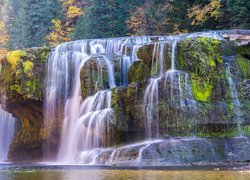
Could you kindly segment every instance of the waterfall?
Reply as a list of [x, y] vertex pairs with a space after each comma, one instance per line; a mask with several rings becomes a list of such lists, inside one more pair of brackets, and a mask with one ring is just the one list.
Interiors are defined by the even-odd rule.
[[[92, 39], [76, 41], [62, 44], [56, 47], [50, 54], [47, 65], [46, 88], [45, 96], [44, 117], [45, 134], [48, 139], [53, 136], [54, 130], [57, 126], [62, 124], [60, 135], [61, 139], [57, 156], [58, 161], [67, 163], [79, 161], [87, 163], [90, 163], [88, 156], [95, 157], [96, 152], [95, 148], [102, 148], [111, 145], [110, 135], [113, 115], [113, 111], [111, 107], [111, 89], [118, 86], [128, 86], [128, 71], [133, 62], [137, 61], [137, 52], [139, 48], [145, 45], [154, 45], [151, 66], [151, 78], [145, 90], [143, 98], [145, 117], [145, 133], [147, 139], [159, 137], [162, 133], [159, 129], [165, 129], [168, 134], [169, 123], [173, 123], [174, 128], [178, 129], [180, 122], [181, 113], [196, 108], [196, 103], [194, 99], [190, 85], [190, 79], [188, 74], [179, 70], [176, 66], [176, 59], [178, 42], [189, 35], [182, 36], [168, 37], [130, 37], [92, 40]], [[160, 111], [161, 107], [170, 114], [170, 109], [175, 109], [172, 119], [160, 116]], [[89, 76], [85, 79], [82, 77], [84, 72]], [[91, 92], [85, 92], [86, 88], [91, 88]], [[187, 120], [186, 125], [191, 126]], [[48, 153], [50, 153], [50, 147], [48, 147]], [[167, 65], [171, 63], [171, 67]], [[96, 66], [90, 68], [91, 65]]]
[[171, 59], [171, 70], [175, 70], [175, 57], [176, 53], [177, 41], [175, 40], [172, 45]]
[[7, 159], [7, 158], [11, 142], [12, 142], [15, 132], [15, 119], [12, 115], [5, 111], [0, 108], [0, 162], [8, 160]]
[[[230, 92], [230, 94], [234, 108], [234, 110], [235, 120], [237, 124], [237, 127], [239, 135], [243, 135], [243, 132], [241, 128], [241, 105], [238, 94], [235, 82], [234, 81], [231, 72], [231, 66], [229, 61], [227, 64], [226, 62], [226, 75], [228, 80]], [[234, 57], [231, 57], [228, 59], [232, 58]]]
[[[146, 105], [145, 109], [146, 117], [145, 129], [146, 127], [146, 136], [147, 138], [151, 138], [153, 137], [152, 130], [155, 129], [156, 129], [156, 135], [153, 136], [159, 137], [159, 117], [158, 92], [158, 83], [160, 80], [160, 78], [155, 78], [157, 79], [150, 79], [150, 82], [147, 88], [146, 89], [144, 99], [144, 104]], [[155, 125], [153, 124], [156, 124], [156, 127], [152, 127]], [[155, 123], [154, 123], [154, 119], [157, 122]]]
[[[158, 138], [160, 134], [159, 130], [160, 128], [167, 129], [169, 124], [167, 118], [164, 123], [160, 118], [159, 105], [159, 101], [170, 102], [172, 107], [176, 107], [181, 109], [188, 108], [193, 110], [197, 108], [196, 103], [193, 96], [190, 84], [189, 75], [181, 71], [177, 70], [175, 66], [177, 45], [178, 45], [178, 40], [171, 40], [163, 43], [158, 43], [154, 45], [151, 67], [151, 75], [156, 77], [151, 79], [145, 91], [143, 103], [144, 103], [144, 111], [146, 115], [145, 120], [145, 134], [147, 139]], [[167, 52], [167, 45], [171, 42], [171, 68], [164, 72], [165, 57]], [[174, 120], [174, 124], [178, 130], [178, 113], [177, 116]], [[160, 93], [160, 86], [164, 86], [162, 89]], [[165, 97], [159, 97], [161, 93]]]
[[[70, 163], [76, 161], [80, 157], [83, 159], [89, 159], [83, 155], [87, 156], [92, 152], [93, 148], [98, 148], [110, 145], [110, 123], [113, 117], [113, 111], [111, 107], [111, 89], [117, 86], [126, 86], [128, 82], [127, 76], [128, 70], [132, 63], [137, 60], [136, 54], [138, 50], [142, 45], [152, 43], [151, 37], [130, 37], [128, 38], [100, 39], [94, 40], [86, 40], [71, 42], [59, 45], [51, 53], [48, 60], [46, 82], [46, 92], [44, 123], [48, 139], [52, 134], [53, 130], [58, 124], [62, 124], [61, 137], [57, 159], [58, 162]], [[97, 78], [94, 84], [95, 90], [95, 94], [87, 95], [87, 97], [82, 97], [82, 92], [81, 71], [89, 70], [84, 65], [95, 61], [98, 63], [97, 72]], [[119, 58], [119, 72], [114, 68], [115, 64], [115, 58]], [[98, 87], [98, 83], [104, 84], [104, 77], [108, 78], [108, 85], [100, 87]], [[118, 83], [115, 77], [116, 73], [120, 73], [120, 80]], [[50, 148], [48, 148], [48, 152], [45, 153], [45, 158], [49, 156]], [[166, 38], [160, 38], [163, 40]]]

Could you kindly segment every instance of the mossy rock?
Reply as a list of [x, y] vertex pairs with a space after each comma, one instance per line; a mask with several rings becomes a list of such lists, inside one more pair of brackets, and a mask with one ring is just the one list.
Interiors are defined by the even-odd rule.
[[143, 62], [145, 61], [135, 61], [131, 66], [129, 69], [128, 75], [128, 79], [129, 83], [140, 82], [141, 80], [146, 79], [150, 77], [150, 71], [151, 71], [149, 66], [148, 65]]
[[235, 53], [238, 54], [239, 54], [248, 59], [250, 59], [250, 44], [246, 44], [248, 45], [238, 46], [236, 46], [235, 49]]
[[137, 58], [138, 56], [139, 60], [134, 62], [129, 69], [128, 75], [128, 79], [129, 83], [138, 82], [142, 81], [142, 80], [150, 77], [151, 73], [151, 63], [153, 54], [154, 46], [155, 45], [147, 45], [140, 48], [137, 53]]
[[178, 52], [177, 59], [178, 57], [177, 65], [178, 69], [182, 70], [189, 73], [195, 73], [200, 76], [204, 77], [210, 75], [208, 74], [213, 73], [216, 68], [218, 68], [222, 67], [223, 59], [223, 54], [221, 41], [214, 39], [206, 37], [200, 37], [193, 39], [189, 39], [181, 41], [178, 44]]
[[11, 51], [7, 53], [7, 61], [2, 62], [2, 70], [0, 73], [4, 78], [3, 80], [1, 77], [1, 85], [7, 93], [8, 98], [14, 99], [19, 98], [33, 100], [42, 100], [43, 93], [44, 89], [44, 84], [46, 73], [45, 75], [46, 63], [46, 59], [51, 48], [43, 47], [45, 48], [35, 48], [20, 50]]
[[197, 101], [209, 101], [212, 94], [213, 86], [213, 85], [210, 81], [206, 79], [200, 78], [198, 76], [192, 75], [191, 78], [191, 84], [194, 96]]
[[22, 57], [24, 57], [26, 54], [26, 52], [21, 50], [14, 50], [16, 51], [11, 51], [7, 53], [7, 60], [11, 65], [12, 69], [15, 69], [19, 63]]
[[99, 90], [106, 89], [110, 88], [109, 87], [109, 83], [108, 74], [106, 63], [102, 59], [95, 57], [94, 57], [85, 62], [85, 63], [81, 70], [80, 77], [81, 81], [81, 85], [82, 93], [83, 97], [86, 97], [92, 95]]
[[212, 100], [219, 101], [224, 100], [228, 98], [227, 94], [225, 93], [227, 87], [224, 85], [226, 81], [226, 76], [223, 61], [224, 52], [223, 48], [227, 43], [218, 40], [207, 37], [198, 37], [194, 39], [189, 39], [181, 41], [178, 44], [177, 64], [177, 68], [190, 74], [191, 74], [191, 78], [192, 88], [194, 96], [197, 101], [208, 101]]
[[129, 83], [138, 82], [146, 78], [150, 77], [151, 69], [150, 70], [151, 64], [153, 53], [154, 46], [152, 45], [148, 45], [143, 47], [142, 47], [138, 50], [137, 55], [137, 56], [140, 60], [133, 63], [129, 69], [128, 74], [128, 79]]
[[250, 79], [250, 59], [248, 59], [240, 55], [238, 55], [236, 59], [237, 63], [238, 66], [242, 76], [243, 76], [244, 79]]

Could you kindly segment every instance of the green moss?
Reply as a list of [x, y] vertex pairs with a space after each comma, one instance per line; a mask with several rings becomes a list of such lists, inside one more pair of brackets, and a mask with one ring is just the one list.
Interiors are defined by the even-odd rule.
[[211, 67], [215, 67], [216, 65], [214, 60], [213, 59], [209, 59], [209, 64]]
[[19, 94], [22, 94], [22, 89], [20, 85], [16, 84], [15, 85], [11, 85], [10, 88], [11, 91], [15, 91]]
[[29, 87], [33, 84], [29, 81], [28, 81], [25, 83], [27, 87]]
[[242, 129], [245, 136], [250, 136], [250, 125], [245, 125], [247, 126], [243, 126]]
[[24, 73], [29, 77], [31, 77], [33, 74], [33, 69], [34, 65], [33, 62], [29, 61], [24, 61], [23, 63], [22, 61], [23, 69], [24, 69]]
[[135, 61], [129, 69], [128, 76], [128, 78], [130, 83], [140, 81], [144, 79], [149, 77], [150, 75], [150, 70], [148, 66], [143, 63], [145, 62], [141, 61], [136, 61], [136, 63]]
[[221, 47], [222, 46], [220, 41], [218, 40], [206, 37], [198, 37], [192, 40], [188, 40], [180, 41], [178, 45], [178, 60], [177, 64], [179, 69], [191, 73], [195, 73], [200, 76], [207, 76], [212, 72], [213, 72], [222, 65], [223, 61], [223, 51]]
[[[195, 136], [202, 137], [222, 137], [220, 138], [226, 137], [230, 138], [235, 137], [239, 135], [238, 128], [236, 127], [232, 128], [229, 128], [224, 131], [218, 132], [200, 132]], [[242, 127], [242, 131], [245, 136], [250, 136], [250, 125], [246, 125]]]
[[237, 46], [235, 47], [235, 51], [237, 54], [246, 55], [250, 55], [250, 45], [246, 45], [242, 46]]
[[248, 79], [246, 78], [250, 78], [250, 60], [247, 59], [240, 55], [238, 55], [236, 61], [237, 59], [237, 63], [243, 77], [243, 78]]
[[208, 80], [197, 77], [199, 76], [192, 75], [191, 78], [191, 83], [194, 96], [197, 101], [209, 101], [212, 94], [213, 86]]
[[1, 77], [5, 76], [3, 85], [6, 90], [10, 90], [7, 93], [9, 99], [13, 99], [14, 101], [31, 99], [34, 100], [42, 100], [42, 95], [44, 82], [45, 72], [46, 59], [49, 52], [50, 52], [50, 48], [43, 47], [45, 48], [33, 48], [22, 50], [17, 50], [8, 52], [6, 58], [4, 71], [1, 72]]
[[248, 100], [244, 103], [246, 104], [244, 105], [246, 109], [250, 109], [250, 100]]

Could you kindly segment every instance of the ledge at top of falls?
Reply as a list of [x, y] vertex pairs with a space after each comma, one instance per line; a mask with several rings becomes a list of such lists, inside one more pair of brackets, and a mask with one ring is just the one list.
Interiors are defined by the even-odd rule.
[[[244, 41], [243, 43], [238, 45], [245, 45], [248, 41], [249, 43], [250, 35], [250, 30], [236, 29], [234, 30], [213, 30], [209, 31], [184, 34], [169, 36], [143, 36], [121, 37], [109, 38], [91, 39], [87, 39], [79, 40], [63, 43], [54, 48], [52, 48], [52, 51], [59, 50], [59, 51], [63, 50], [65, 51], [69, 50], [82, 51], [81, 46], [91, 45], [96, 44], [101, 44], [108, 47], [109, 43], [113, 43], [114, 45], [119, 47], [124, 46], [143, 45], [164, 41], [184, 40], [188, 38], [204, 37], [208, 37], [213, 38], [220, 40], [225, 40], [227, 39], [235, 41], [236, 40]], [[108, 51], [105, 53], [110, 53], [112, 52]]]

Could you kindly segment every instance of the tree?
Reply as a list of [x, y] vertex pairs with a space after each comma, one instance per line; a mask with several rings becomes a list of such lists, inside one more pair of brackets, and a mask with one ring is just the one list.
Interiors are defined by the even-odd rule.
[[49, 33], [46, 38], [49, 44], [53, 46], [71, 40], [71, 35], [74, 27], [78, 18], [83, 15], [82, 6], [84, 5], [81, 0], [62, 0], [63, 9], [64, 13], [64, 18], [52, 19], [52, 21], [51, 21], [53, 25], [50, 32]]
[[2, 0], [1, 2], [0, 0], [0, 11], [1, 9], [0, 14], [0, 57], [6, 53], [7, 51], [7, 47], [9, 39], [5, 20], [6, 14], [5, 16], [6, 12], [5, 13], [6, 9], [6, 1]]
[[130, 19], [126, 22], [128, 27], [129, 28], [131, 32], [130, 31], [129, 35], [140, 36], [146, 35], [148, 34], [147, 29], [147, 22], [145, 14], [145, 10], [144, 7], [138, 7], [136, 10], [131, 13], [131, 15]]
[[71, 38], [67, 37], [68, 35], [71, 31], [71, 29], [67, 30], [67, 28], [63, 25], [65, 24], [62, 24], [61, 20], [57, 19], [53, 19], [52, 22], [53, 26], [52, 27], [53, 31], [50, 32], [47, 37], [47, 40], [50, 45], [55, 46], [61, 43], [69, 41], [70, 39]]
[[231, 28], [244, 28], [249, 29], [250, 27], [250, 1], [248, 0], [228, 0], [226, 3], [226, 8], [227, 6], [225, 13], [224, 18], [228, 19], [230, 29]]
[[[60, 15], [60, 6], [58, 6], [58, 0], [42, 0], [44, 1], [36, 0], [19, 0], [22, 2], [17, 4], [14, 0], [10, 0], [9, 8], [9, 23], [10, 29], [9, 27], [10, 39], [10, 49], [29, 47], [42, 46], [46, 45], [46, 36], [48, 32], [51, 25], [51, 20], [55, 18]], [[12, 11], [15, 14], [11, 14]], [[20, 6], [17, 5], [20, 4]]]
[[216, 29], [219, 22], [218, 21], [219, 17], [220, 19], [222, 14], [221, 9], [221, 5], [220, 0], [212, 0], [212, 1], [206, 4], [202, 7], [201, 5], [197, 5], [197, 4], [192, 7], [188, 9], [188, 16], [190, 20], [191, 18], [191, 25], [193, 26], [197, 26], [199, 30], [200, 29], [204, 29], [209, 28]]
[[129, 30], [126, 25], [126, 23], [130, 17], [130, 10], [141, 1], [126, 0], [128, 1], [120, 0], [93, 0], [89, 5], [84, 8], [85, 14], [79, 20], [75, 29], [74, 34], [74, 39], [89, 38], [99, 38], [108, 37], [125, 36], [128, 34]]
[[6, 53], [7, 51], [8, 42], [9, 38], [6, 26], [4, 22], [5, 21], [0, 20], [0, 57]]

